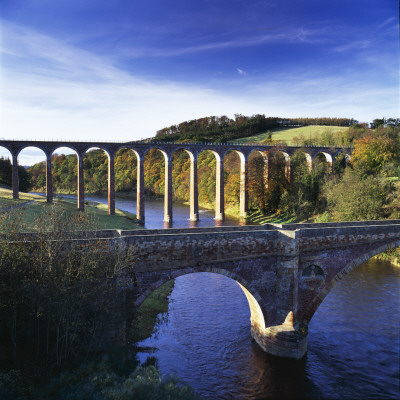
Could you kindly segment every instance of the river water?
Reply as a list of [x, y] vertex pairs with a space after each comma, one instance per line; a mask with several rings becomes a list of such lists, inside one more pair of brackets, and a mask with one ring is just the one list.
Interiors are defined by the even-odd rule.
[[[400, 328], [400, 268], [383, 261], [371, 260], [358, 267], [339, 282], [322, 303], [310, 323], [308, 339], [309, 343], [307, 355], [300, 361], [279, 359], [265, 354], [250, 337], [250, 312], [246, 297], [236, 282], [224, 276], [210, 273], [189, 274], [176, 279], [174, 288], [171, 294], [168, 313], [160, 316], [156, 332], [138, 346], [154, 348], [152, 353], [139, 353], [139, 358], [144, 362], [149, 355], [157, 357], [162, 374], [175, 374], [180, 377], [182, 382], [190, 384], [199, 393], [211, 399], [286, 399], [378, 399], [399, 398]], [[162, 200], [146, 201], [146, 228], [162, 228], [163, 206]], [[174, 205], [174, 227], [190, 227], [188, 206]], [[212, 212], [203, 211], [200, 216], [201, 220], [198, 226], [210, 226], [214, 224]], [[135, 212], [134, 201], [117, 199], [116, 208]], [[88, 197], [94, 200], [105, 202], [104, 198]], [[231, 225], [239, 223], [233, 220], [226, 223]]]

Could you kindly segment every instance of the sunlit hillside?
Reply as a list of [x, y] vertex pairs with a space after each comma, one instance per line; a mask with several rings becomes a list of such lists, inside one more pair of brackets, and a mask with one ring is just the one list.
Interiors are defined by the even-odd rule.
[[[348, 130], [348, 127], [330, 126], [311, 125], [309, 126], [290, 128], [286, 127], [271, 129], [272, 136], [272, 140], [275, 141], [285, 142], [289, 145], [301, 145], [303, 140], [307, 140], [311, 142], [316, 142], [321, 136], [326, 135], [340, 136], [340, 135]], [[258, 142], [262, 142], [269, 138], [270, 132], [265, 132], [260, 134], [248, 137], [233, 140], [233, 142], [239, 143]]]

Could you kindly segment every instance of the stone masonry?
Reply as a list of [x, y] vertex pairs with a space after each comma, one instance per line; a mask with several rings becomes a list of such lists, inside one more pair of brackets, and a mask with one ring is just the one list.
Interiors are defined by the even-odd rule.
[[[185, 274], [201, 272], [211, 272], [225, 275], [238, 282], [248, 299], [251, 312], [251, 333], [253, 338], [266, 352], [277, 356], [299, 359], [306, 353], [307, 345], [308, 324], [318, 307], [336, 283], [357, 266], [382, 251], [400, 246], [400, 220], [335, 223], [274, 225], [157, 230], [136, 230], [128, 231], [110, 230], [81, 233], [75, 240], [89, 247], [93, 241], [103, 241], [106, 251], [114, 251], [117, 247], [130, 250], [133, 262], [128, 266], [129, 276], [121, 290], [128, 294], [120, 297], [139, 306], [151, 292], [169, 280]], [[21, 240], [35, 240], [35, 234], [21, 234]], [[134, 293], [133, 299], [128, 293]]]

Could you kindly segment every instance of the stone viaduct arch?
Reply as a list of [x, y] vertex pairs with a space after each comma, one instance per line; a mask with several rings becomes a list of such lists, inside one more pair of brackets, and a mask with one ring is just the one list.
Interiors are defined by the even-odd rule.
[[291, 157], [296, 150], [302, 150], [305, 155], [310, 169], [313, 161], [320, 153], [324, 155], [331, 171], [333, 161], [340, 152], [348, 154], [349, 149], [336, 148], [283, 146], [277, 147], [262, 145], [212, 144], [153, 142], [148, 143], [138, 142], [114, 143], [110, 142], [60, 142], [0, 140], [0, 145], [11, 152], [13, 163], [13, 197], [18, 199], [18, 179], [17, 158], [21, 150], [29, 146], [33, 146], [42, 150], [46, 156], [46, 189], [47, 201], [51, 202], [53, 197], [51, 169], [51, 156], [58, 147], [68, 147], [77, 153], [78, 210], [84, 210], [84, 193], [83, 160], [84, 154], [92, 147], [103, 149], [108, 156], [108, 206], [109, 214], [115, 214], [115, 183], [114, 160], [117, 151], [122, 148], [132, 149], [137, 158], [137, 217], [139, 222], [145, 223], [143, 156], [152, 148], [158, 149], [164, 155], [165, 165], [165, 182], [164, 219], [167, 223], [172, 222], [172, 154], [179, 149], [185, 150], [189, 155], [191, 164], [190, 173], [190, 219], [195, 221], [199, 220], [198, 203], [197, 162], [199, 154], [206, 149], [212, 151], [216, 158], [216, 191], [215, 220], [224, 220], [225, 216], [224, 205], [224, 168], [223, 161], [226, 153], [233, 150], [240, 157], [240, 216], [246, 218], [248, 210], [248, 195], [247, 191], [248, 175], [248, 162], [250, 154], [254, 151], [260, 152], [267, 166], [264, 176], [268, 178], [268, 158], [277, 152], [283, 154], [286, 164], [285, 169], [287, 178], [290, 179], [290, 164]]

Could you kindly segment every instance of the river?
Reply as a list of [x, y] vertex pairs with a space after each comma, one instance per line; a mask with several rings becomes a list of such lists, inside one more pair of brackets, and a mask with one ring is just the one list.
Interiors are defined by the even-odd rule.
[[[379, 399], [399, 398], [400, 324], [400, 269], [385, 261], [369, 260], [340, 281], [322, 303], [310, 323], [308, 353], [301, 361], [279, 359], [266, 355], [250, 337], [250, 310], [245, 296], [236, 282], [224, 276], [208, 273], [191, 274], [177, 278], [171, 294], [168, 313], [160, 316], [155, 334], [138, 345], [154, 348], [152, 353], [138, 353], [143, 362], [149, 355], [156, 356], [162, 374], [175, 374], [180, 377], [182, 382], [190, 384], [199, 393], [211, 399], [264, 399], [268, 398], [285, 399]], [[146, 228], [163, 228], [163, 203], [159, 200], [146, 201]], [[188, 206], [174, 204], [174, 227], [190, 227]], [[200, 214], [201, 220], [198, 226], [210, 226], [214, 224], [212, 211], [204, 211]], [[116, 207], [127, 211], [135, 212], [134, 201], [116, 199]], [[96, 197], [88, 197], [88, 200], [106, 201]], [[233, 219], [225, 224], [238, 224]]]

